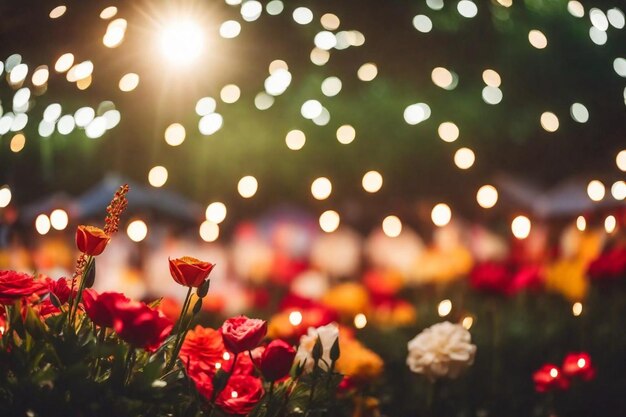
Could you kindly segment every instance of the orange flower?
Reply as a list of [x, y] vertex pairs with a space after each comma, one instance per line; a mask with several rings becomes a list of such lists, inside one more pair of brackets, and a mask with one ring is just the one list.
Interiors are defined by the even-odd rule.
[[215, 265], [207, 262], [204, 262], [192, 257], [181, 257], [183, 258], [169, 259], [170, 274], [176, 282], [184, 286], [191, 287], [198, 287], [203, 284]]
[[110, 236], [101, 229], [97, 227], [80, 225], [77, 229], [76, 234], [76, 245], [81, 252], [91, 256], [96, 256], [101, 254], [104, 250], [110, 239]]

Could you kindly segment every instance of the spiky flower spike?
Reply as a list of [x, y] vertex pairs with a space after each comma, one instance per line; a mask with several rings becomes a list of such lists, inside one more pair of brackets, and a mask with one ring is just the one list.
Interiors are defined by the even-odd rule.
[[107, 215], [105, 219], [105, 225], [104, 230], [110, 237], [119, 230], [119, 220], [121, 215], [126, 208], [128, 203], [126, 195], [129, 191], [129, 186], [124, 183], [115, 194], [111, 202], [107, 208]]

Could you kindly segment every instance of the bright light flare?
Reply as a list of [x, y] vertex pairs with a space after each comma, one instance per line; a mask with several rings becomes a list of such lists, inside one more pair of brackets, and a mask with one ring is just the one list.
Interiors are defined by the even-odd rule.
[[187, 65], [193, 62], [200, 57], [203, 51], [205, 35], [201, 27], [196, 23], [191, 20], [185, 20], [184, 19], [170, 22], [162, 28], [158, 39], [159, 47], [163, 56], [171, 62], [178, 65]]

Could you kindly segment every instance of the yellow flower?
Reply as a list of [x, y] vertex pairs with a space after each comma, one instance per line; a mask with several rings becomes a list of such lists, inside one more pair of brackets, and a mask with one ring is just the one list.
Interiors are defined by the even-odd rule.
[[587, 262], [577, 259], [575, 260], [560, 260], [549, 266], [546, 270], [546, 280], [545, 285], [547, 290], [560, 293], [571, 301], [580, 301], [586, 296], [588, 289], [588, 282], [585, 276]]
[[355, 283], [344, 283], [331, 288], [324, 296], [322, 300], [323, 304], [336, 311], [343, 316], [351, 318], [358, 314], [367, 310], [369, 302], [369, 297], [367, 291], [362, 285]]
[[374, 309], [373, 314], [370, 315], [373, 323], [379, 326], [406, 326], [414, 324], [417, 318], [417, 311], [413, 305], [405, 301], [399, 301], [392, 303], [382, 304]]
[[473, 265], [472, 257], [469, 251], [461, 246], [445, 250], [434, 248], [426, 250], [417, 260], [415, 264], [409, 280], [416, 284], [435, 283], [447, 283], [466, 275], [471, 269]]
[[340, 350], [340, 357], [336, 364], [336, 370], [344, 375], [348, 376], [356, 382], [368, 382], [372, 379], [377, 377], [383, 372], [383, 361], [376, 353], [368, 349], [357, 340], [349, 337], [342, 333], [339, 338]]

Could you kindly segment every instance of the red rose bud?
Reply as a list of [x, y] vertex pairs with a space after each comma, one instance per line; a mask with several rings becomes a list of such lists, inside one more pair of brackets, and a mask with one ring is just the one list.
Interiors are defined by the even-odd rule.
[[112, 292], [106, 292], [99, 294], [95, 291], [91, 289], [87, 289], [83, 291], [82, 299], [85, 311], [88, 317], [97, 325], [103, 327], [113, 327], [116, 313], [116, 304], [120, 302], [127, 302], [131, 301], [127, 297], [120, 293]]
[[114, 322], [113, 326], [118, 335], [125, 341], [134, 347], [141, 348], [151, 352], [155, 351], [169, 335], [173, 327], [173, 322], [166, 317], [159, 310], [151, 308], [144, 303], [132, 301], [119, 301], [115, 303]]
[[259, 367], [265, 379], [272, 382], [280, 379], [288, 375], [293, 363], [296, 353], [295, 349], [287, 343], [281, 340], [274, 340], [268, 344], [262, 354]]
[[589, 381], [595, 377], [595, 369], [592, 365], [590, 356], [586, 353], [582, 352], [583, 353], [571, 353], [566, 356], [563, 362], [562, 371], [564, 375], [570, 378], [579, 378], [585, 381]]
[[216, 400], [216, 404], [227, 414], [236, 415], [245, 415], [251, 412], [262, 398], [264, 394], [262, 383], [260, 379], [249, 375], [232, 375], [228, 381], [228, 383]]
[[569, 387], [569, 381], [558, 368], [556, 365], [550, 364], [545, 364], [533, 374], [533, 380], [535, 384], [535, 388], [537, 392], [543, 393], [557, 389], [564, 390]]
[[0, 271], [0, 304], [12, 304], [17, 300], [36, 294], [40, 295], [43, 293], [47, 292], [48, 285], [48, 281], [41, 279], [35, 280], [33, 276], [23, 273], [12, 271]]
[[267, 322], [257, 319], [251, 319], [245, 316], [237, 316], [239, 317], [230, 318], [225, 321], [221, 327], [221, 331], [226, 348], [235, 354], [256, 348], [267, 333]]
[[207, 262], [204, 262], [192, 257], [181, 257], [183, 258], [169, 259], [169, 266], [171, 275], [176, 282], [184, 286], [191, 287], [200, 287], [205, 281], [215, 265]]
[[102, 229], [92, 226], [79, 225], [77, 229], [76, 234], [76, 243], [77, 247], [81, 252], [91, 256], [96, 256], [101, 254], [104, 250], [110, 239], [109, 235], [105, 233]]

